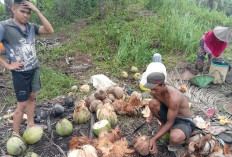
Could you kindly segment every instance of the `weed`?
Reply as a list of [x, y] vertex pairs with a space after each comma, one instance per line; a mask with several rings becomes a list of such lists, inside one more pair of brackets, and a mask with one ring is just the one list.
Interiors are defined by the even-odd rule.
[[77, 84], [77, 83], [74, 78], [69, 77], [64, 74], [60, 73], [62, 72], [57, 72], [52, 69], [52, 68], [44, 66], [41, 66], [41, 80], [42, 86], [41, 90], [37, 96], [38, 101], [41, 102], [48, 99], [55, 97], [62, 94], [66, 94], [70, 91], [70, 87], [73, 85]]

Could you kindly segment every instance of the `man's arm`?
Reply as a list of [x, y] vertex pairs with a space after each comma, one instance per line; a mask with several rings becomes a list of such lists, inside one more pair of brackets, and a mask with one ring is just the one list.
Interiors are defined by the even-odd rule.
[[173, 126], [175, 119], [178, 113], [179, 107], [177, 104], [173, 103], [169, 105], [167, 116], [167, 121], [162, 127], [162, 124], [159, 130], [150, 141], [150, 153], [152, 154], [156, 154], [158, 151], [156, 145], [157, 140], [161, 137], [166, 133], [167, 133], [169, 129]]
[[43, 15], [31, 2], [27, 1], [26, 1], [21, 5], [24, 5], [33, 11], [37, 14], [42, 24], [42, 25], [39, 29], [39, 31], [38, 31], [40, 35], [45, 34], [50, 34], [54, 33], [54, 31], [50, 23]]

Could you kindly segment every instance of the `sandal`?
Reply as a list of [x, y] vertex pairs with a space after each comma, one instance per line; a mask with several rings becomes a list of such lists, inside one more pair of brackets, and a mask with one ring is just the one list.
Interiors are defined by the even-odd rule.
[[182, 144], [176, 145], [175, 145], [171, 143], [168, 145], [168, 150], [174, 152], [181, 148], [182, 147], [184, 146]]

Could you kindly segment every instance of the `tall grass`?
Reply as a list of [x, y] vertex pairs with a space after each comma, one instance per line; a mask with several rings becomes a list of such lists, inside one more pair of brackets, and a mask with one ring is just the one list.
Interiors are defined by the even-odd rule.
[[160, 7], [155, 6], [151, 7], [152, 3], [148, 3], [150, 8], [159, 13], [159, 22], [157, 22], [157, 31], [156, 35], [157, 39], [162, 45], [165, 51], [173, 51], [181, 53], [185, 53], [188, 54], [188, 60], [192, 60], [195, 58], [198, 45], [200, 39], [202, 35], [211, 30], [216, 26], [223, 26], [232, 20], [226, 16], [223, 12], [218, 12], [214, 10], [210, 12], [208, 9], [200, 8], [194, 3], [184, 0], [157, 0], [156, 4], [160, 4]]

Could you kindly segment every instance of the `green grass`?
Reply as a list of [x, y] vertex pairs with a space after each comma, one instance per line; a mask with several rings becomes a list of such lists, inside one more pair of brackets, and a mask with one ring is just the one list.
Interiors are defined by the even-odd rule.
[[58, 71], [58, 72], [53, 70], [52, 68], [44, 66], [41, 66], [41, 79], [42, 87], [37, 97], [37, 101], [40, 102], [53, 98], [62, 94], [66, 94], [70, 91], [70, 87], [77, 84], [77, 82], [74, 78], [66, 76], [66, 75]]

